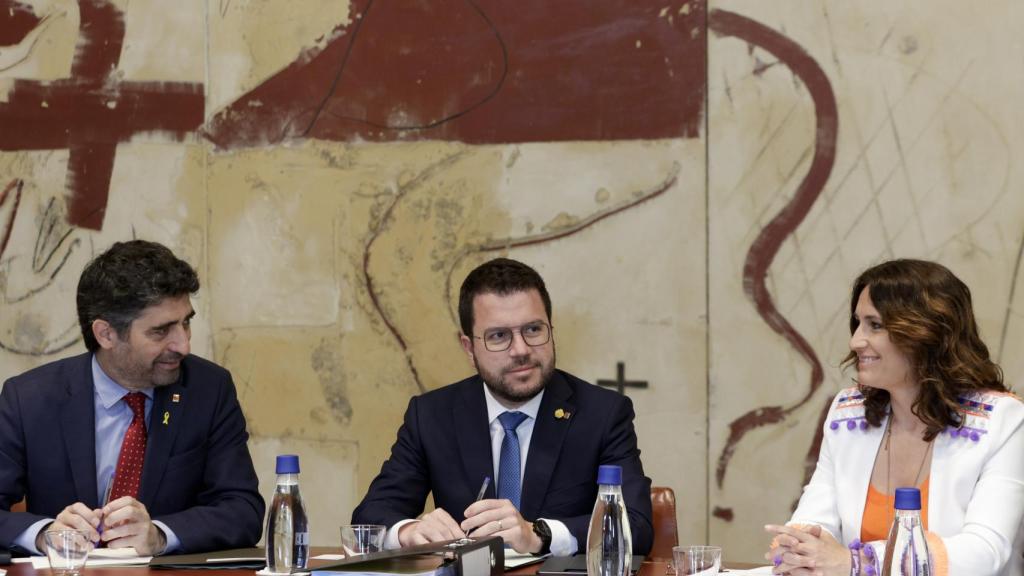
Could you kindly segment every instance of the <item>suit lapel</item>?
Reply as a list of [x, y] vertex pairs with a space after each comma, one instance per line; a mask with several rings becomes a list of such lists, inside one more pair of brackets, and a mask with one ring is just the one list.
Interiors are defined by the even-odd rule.
[[[465, 474], [465, 483], [469, 488], [468, 501], [472, 502], [477, 496], [476, 490], [485, 478], [494, 476], [493, 468], [487, 408], [483, 390], [483, 382], [478, 378], [473, 378], [462, 386], [452, 408], [452, 420]], [[494, 477], [484, 498], [495, 498], [495, 481]]]
[[[538, 516], [559, 458], [576, 406], [572, 402], [572, 390], [561, 373], [556, 371], [546, 387], [537, 416], [528, 451], [521, 498], [521, 514], [528, 519], [534, 519]], [[562, 409], [563, 418], [556, 418], [555, 411]]]
[[79, 357], [68, 367], [66, 395], [60, 399], [61, 404], [58, 409], [61, 429], [78, 501], [97, 508], [98, 491], [96, 481], [95, 445], [94, 387], [91, 370], [91, 354], [86, 354]]
[[159, 486], [164, 474], [174, 441], [182, 424], [182, 413], [185, 409], [189, 398], [186, 387], [183, 383], [187, 375], [187, 365], [183, 362], [182, 378], [176, 383], [168, 386], [162, 386], [155, 389], [147, 436], [147, 444], [139, 495], [139, 501], [148, 507], [152, 507]]

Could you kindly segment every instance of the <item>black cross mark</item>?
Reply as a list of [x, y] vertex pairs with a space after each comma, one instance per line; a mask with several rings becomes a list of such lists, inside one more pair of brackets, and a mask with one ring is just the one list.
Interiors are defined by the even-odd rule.
[[598, 380], [596, 385], [607, 387], [612, 387], [616, 388], [620, 394], [624, 394], [626, 388], [637, 388], [644, 389], [648, 388], [648, 382], [637, 380], [626, 380], [624, 375], [625, 373], [625, 367], [624, 362], [617, 362], [617, 376], [616, 380]]

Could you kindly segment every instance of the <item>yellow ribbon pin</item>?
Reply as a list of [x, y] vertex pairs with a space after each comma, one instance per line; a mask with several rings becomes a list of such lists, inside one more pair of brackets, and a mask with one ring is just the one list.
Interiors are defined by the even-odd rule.
[[169, 421], [170, 414], [169, 411], [165, 411], [163, 415], [163, 425], [168, 425]]

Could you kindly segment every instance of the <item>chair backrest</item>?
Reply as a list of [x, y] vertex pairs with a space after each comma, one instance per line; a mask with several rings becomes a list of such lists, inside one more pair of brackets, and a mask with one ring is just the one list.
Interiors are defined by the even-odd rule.
[[20, 501], [11, 506], [11, 512], [26, 512], [26, 505], [24, 500], [20, 500]]
[[653, 516], [654, 540], [649, 558], [672, 561], [673, 553], [672, 548], [678, 545], [678, 532], [676, 512], [676, 502], [673, 490], [668, 487], [652, 486], [651, 493]]

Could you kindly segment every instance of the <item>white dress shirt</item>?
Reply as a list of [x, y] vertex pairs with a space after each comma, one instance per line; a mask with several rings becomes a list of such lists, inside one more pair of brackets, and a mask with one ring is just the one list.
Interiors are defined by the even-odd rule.
[[[536, 418], [544, 394], [543, 390], [533, 398], [518, 407], [511, 409], [505, 407], [495, 398], [486, 384], [480, 384], [483, 386], [487, 408], [492, 450], [493, 478], [498, 478], [498, 474], [501, 445], [505, 434], [498, 417], [506, 411], [518, 411], [528, 416], [516, 429], [520, 447], [520, 483], [524, 476], [529, 454], [529, 448]], [[578, 543], [564, 523], [557, 520], [545, 519], [552, 532], [551, 553], [556, 556], [570, 556], [578, 551]], [[389, 528], [385, 540], [385, 549], [396, 549], [400, 547], [398, 533], [402, 526], [418, 520], [408, 519], [399, 522]]]

